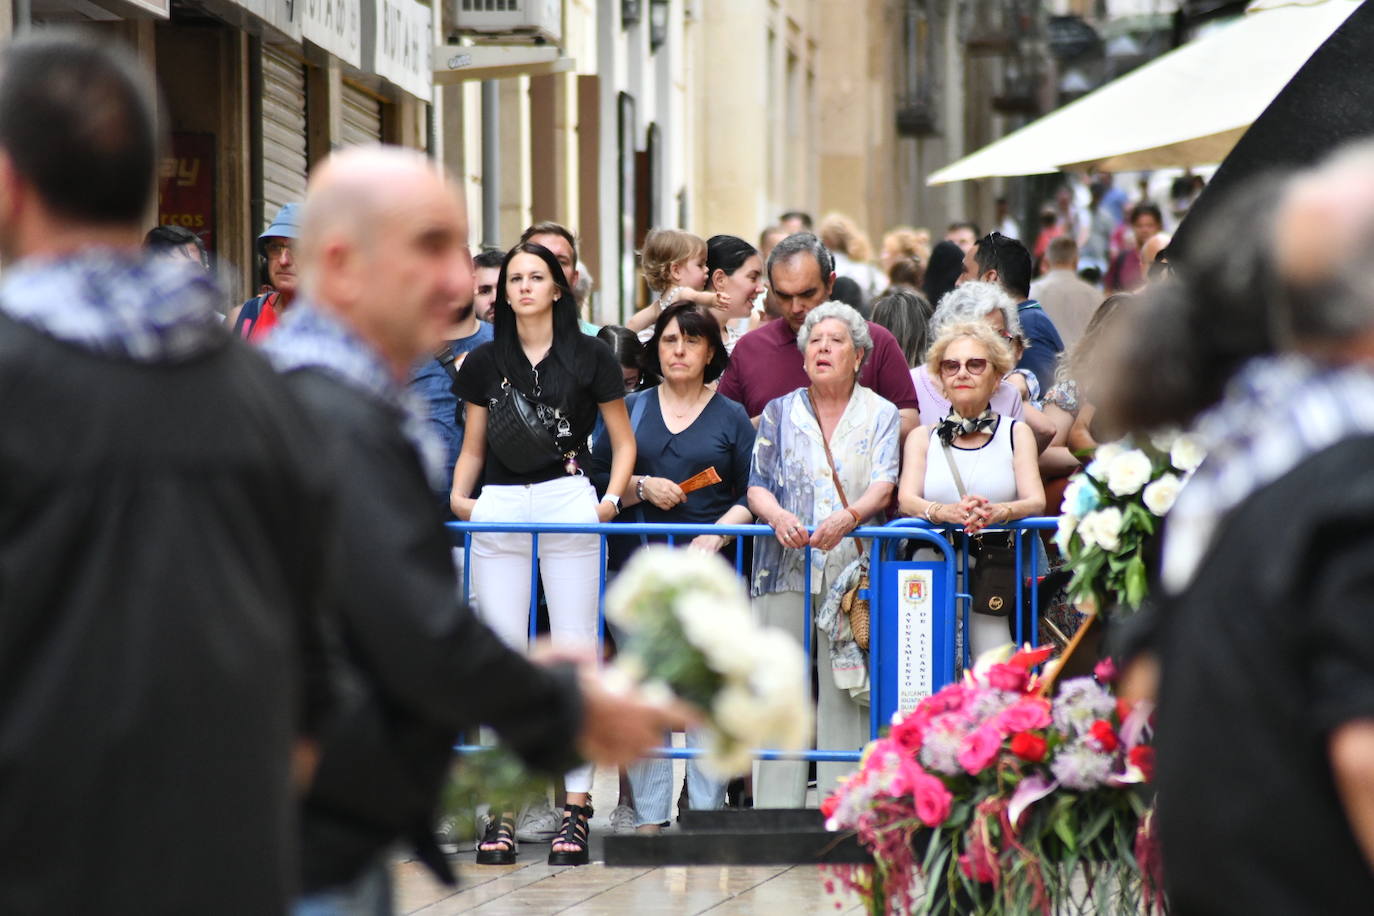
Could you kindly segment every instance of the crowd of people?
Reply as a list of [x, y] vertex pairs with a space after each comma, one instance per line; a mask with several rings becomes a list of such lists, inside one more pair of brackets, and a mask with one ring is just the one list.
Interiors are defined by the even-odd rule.
[[[0, 835], [17, 854], [0, 864], [0, 911], [79, 911], [96, 898], [110, 911], [388, 912], [386, 849], [404, 839], [440, 877], [452, 878], [433, 827], [456, 736], [485, 725], [529, 764], [562, 779], [560, 806], [489, 812], [476, 855], [479, 865], [517, 862], [521, 841], [547, 841], [550, 865], [587, 863], [595, 763], [626, 767], [613, 825], [651, 833], [671, 823], [672, 764], [640, 756], [675, 730], [695, 744], [691, 712], [606, 688], [594, 657], [603, 556], [597, 534], [542, 534], [536, 563], [528, 534], [473, 532], [470, 556], [452, 546], [441, 522], [768, 524], [774, 535], [737, 546], [729, 535], [702, 534], [679, 546], [734, 557], [742, 549], [756, 615], [798, 637], [816, 619], [817, 748], [856, 749], [868, 740], [868, 662], [843, 617], [825, 613], [827, 596], [865, 549], [852, 531], [903, 514], [971, 534], [1057, 509], [1064, 482], [1094, 448], [1130, 425], [1189, 420], [1221, 398], [1221, 384], [1248, 359], [1281, 351], [1308, 359], [1265, 368], [1235, 419], [1288, 416], [1264, 398], [1295, 379], [1334, 398], [1364, 396], [1367, 380], [1323, 375], [1318, 362], [1362, 345], [1370, 324], [1364, 287], [1320, 248], [1306, 256], [1246, 249], [1255, 270], [1229, 285], [1169, 278], [1161, 208], [1093, 177], [1088, 207], [1061, 191], [1028, 245], [1002, 202], [995, 232], [959, 220], [937, 242], [926, 228], [894, 227], [875, 249], [852, 218], [789, 212], [751, 241], [660, 227], [646, 237], [640, 268], [653, 300], [620, 326], [589, 323], [593, 283], [570, 227], [537, 221], [507, 250], [470, 251], [461, 194], [422, 154], [380, 147], [335, 153], [313, 173], [306, 199], [281, 207], [257, 241], [263, 291], [223, 316], [201, 240], [172, 226], [142, 231], [156, 148], [151, 96], [120, 55], [61, 37], [14, 42], [0, 71], [0, 245], [8, 265], [0, 289], [0, 383], [8, 446], [0, 456], [0, 668], [12, 685], [0, 721]], [[1204, 299], [1241, 311], [1262, 300], [1273, 318], [1213, 345], [1141, 348], [1161, 364], [1183, 360], [1211, 385], [1147, 403], [1121, 376], [1151, 369], [1110, 348], [1161, 302], [1185, 328]], [[750, 788], [759, 807], [798, 807], [808, 798], [806, 763], [757, 763]], [[1198, 551], [1173, 549], [1163, 564], [1183, 607], [1220, 606], [1219, 579], [1195, 579]], [[1237, 489], [1229, 478], [1189, 491], [1193, 546], [1210, 541]], [[1286, 192], [1292, 217], [1348, 205], [1332, 189], [1357, 170], [1348, 162]], [[1353, 640], [1321, 670], [1324, 688], [1367, 677], [1351, 669], [1370, 637], [1335, 613], [1323, 633]], [[1146, 641], [1174, 664], [1199, 645], [1192, 619], [1167, 614]], [[1312, 425], [1310, 451], [1254, 464], [1250, 493], [1330, 442], [1331, 425]], [[977, 615], [961, 640], [975, 652], [1009, 641], [1008, 618]], [[689, 762], [685, 804], [719, 808], [728, 788]], [[1362, 730], [1332, 752], [1337, 778], [1360, 778], [1352, 756], [1372, 739]], [[650, 537], [608, 539], [611, 574]], [[820, 763], [815, 782], [822, 798], [849, 767]], [[1321, 709], [1337, 725], [1363, 709], [1333, 699]], [[1161, 765], [1182, 796], [1207, 790]], [[1357, 483], [1362, 472], [1341, 453], [1332, 467]], [[1323, 408], [1288, 408], [1294, 430]], [[1370, 421], [1356, 409], [1342, 414], [1353, 435]], [[1252, 201], [1245, 218], [1275, 219]]]

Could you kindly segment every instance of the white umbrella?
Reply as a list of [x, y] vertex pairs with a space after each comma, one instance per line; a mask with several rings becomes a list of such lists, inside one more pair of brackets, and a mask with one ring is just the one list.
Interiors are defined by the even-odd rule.
[[926, 183], [933, 185], [986, 177], [1040, 174], [1093, 165], [1116, 171], [1218, 163], [1309, 58], [1358, 6], [1361, 0], [1321, 0], [1317, 3], [1276, 5], [1277, 0], [1252, 5], [1245, 16], [1155, 60], [930, 175]]

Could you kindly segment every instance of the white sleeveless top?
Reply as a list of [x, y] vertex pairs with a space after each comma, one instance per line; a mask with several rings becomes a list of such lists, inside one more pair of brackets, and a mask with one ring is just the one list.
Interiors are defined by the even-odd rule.
[[[1018, 495], [1013, 462], [1012, 431], [1017, 421], [1001, 416], [989, 441], [979, 448], [950, 447], [951, 456], [957, 465], [967, 492], [985, 498], [991, 502], [1009, 502], [1017, 499]], [[957, 504], [961, 499], [947, 460], [943, 443], [932, 428], [927, 454], [923, 494], [925, 499], [944, 504]]]

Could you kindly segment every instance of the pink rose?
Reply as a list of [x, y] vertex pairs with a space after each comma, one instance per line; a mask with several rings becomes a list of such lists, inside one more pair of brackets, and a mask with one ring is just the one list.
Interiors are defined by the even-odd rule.
[[993, 723], [1000, 733], [1005, 735], [1048, 727], [1052, 720], [1050, 702], [1043, 697], [1024, 697], [1016, 703], [999, 713]]
[[912, 775], [913, 794], [918, 817], [925, 826], [935, 827], [943, 823], [949, 816], [952, 805], [952, 796], [939, 779], [932, 775], [922, 771]]
[[961, 684], [956, 682], [948, 685], [933, 695], [924, 699], [917, 707], [916, 714], [931, 717], [945, 712], [960, 711], [964, 708], [968, 700], [968, 690]]
[[966, 737], [957, 758], [960, 765], [971, 775], [977, 775], [993, 761], [1001, 747], [1002, 737], [995, 727], [983, 726]]
[[1096, 664], [1093, 670], [1094, 677], [1100, 683], [1105, 684], [1109, 684], [1115, 681], [1118, 673], [1115, 665], [1111, 657], [1105, 657]]
[[914, 716], [908, 716], [892, 728], [889, 739], [903, 752], [908, 755], [913, 755], [920, 751], [924, 739], [925, 723]]
[[1017, 692], [1022, 692], [1025, 688], [1028, 678], [1026, 669], [1008, 664], [996, 664], [991, 666], [986, 675], [986, 679], [989, 686], [995, 689]]

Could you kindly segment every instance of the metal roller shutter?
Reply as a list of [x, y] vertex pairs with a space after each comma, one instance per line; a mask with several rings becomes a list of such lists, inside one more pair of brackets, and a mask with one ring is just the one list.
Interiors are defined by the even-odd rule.
[[369, 144], [380, 142], [382, 135], [382, 102], [367, 91], [348, 82], [344, 82], [342, 88], [342, 146]]
[[307, 178], [306, 70], [303, 62], [277, 49], [264, 45], [262, 52], [262, 184], [264, 221], [270, 221], [284, 203], [303, 200]]

